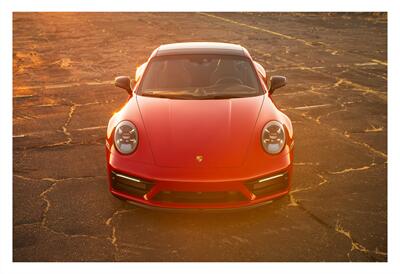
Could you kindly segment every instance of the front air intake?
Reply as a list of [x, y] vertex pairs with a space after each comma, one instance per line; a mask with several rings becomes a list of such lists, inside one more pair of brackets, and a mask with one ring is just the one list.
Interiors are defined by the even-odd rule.
[[117, 191], [120, 192], [130, 195], [142, 198], [152, 187], [155, 184], [148, 181], [138, 178], [129, 176], [114, 172], [112, 172], [111, 175], [112, 188]]

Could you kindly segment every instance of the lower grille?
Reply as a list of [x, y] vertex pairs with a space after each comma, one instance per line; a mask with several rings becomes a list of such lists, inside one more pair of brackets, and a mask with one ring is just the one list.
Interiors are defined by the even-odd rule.
[[190, 192], [162, 191], [157, 193], [152, 200], [157, 201], [163, 202], [186, 203], [224, 203], [246, 201], [245, 197], [239, 192], [233, 191], [227, 192], [223, 191], [215, 192]]
[[151, 188], [154, 184], [150, 182], [141, 179], [128, 176], [116, 173], [117, 172], [112, 172], [111, 175], [112, 188], [117, 191], [138, 197], [143, 197]]
[[284, 173], [283, 173], [264, 178], [246, 183], [247, 188], [253, 193], [257, 196], [265, 196], [274, 194], [285, 190], [289, 186], [288, 173], [288, 172]]

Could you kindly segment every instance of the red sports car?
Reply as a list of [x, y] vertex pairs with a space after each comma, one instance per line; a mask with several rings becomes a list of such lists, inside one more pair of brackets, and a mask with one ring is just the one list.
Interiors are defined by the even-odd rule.
[[293, 159], [293, 129], [290, 119], [276, 107], [271, 97], [274, 90], [286, 84], [286, 77], [273, 76], [268, 80], [264, 68], [252, 59], [247, 50], [239, 45], [223, 43], [196, 42], [163, 45], [154, 50], [149, 59], [137, 69], [135, 80], [125, 76], [115, 78], [115, 85], [128, 91], [129, 97], [123, 108], [113, 115], [108, 124], [106, 143], [106, 155], [110, 191], [115, 196], [129, 200], [138, 205], [162, 208], [185, 208], [218, 209], [246, 207], [260, 205], [289, 193]]

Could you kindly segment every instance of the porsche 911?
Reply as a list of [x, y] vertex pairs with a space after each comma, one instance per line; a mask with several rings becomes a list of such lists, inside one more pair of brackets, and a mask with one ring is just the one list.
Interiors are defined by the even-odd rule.
[[235, 44], [206, 42], [163, 44], [153, 51], [148, 60], [137, 68], [135, 77], [120, 76], [115, 79], [115, 85], [127, 91], [128, 97], [125, 105], [111, 117], [107, 128], [106, 153], [109, 190], [114, 196], [144, 207], [187, 209], [230, 209], [259, 206], [289, 193], [292, 173], [294, 141], [293, 129], [290, 118], [278, 109], [273, 100], [275, 90], [286, 85], [286, 78], [282, 76], [268, 76], [262, 65], [255, 61], [244, 47]]

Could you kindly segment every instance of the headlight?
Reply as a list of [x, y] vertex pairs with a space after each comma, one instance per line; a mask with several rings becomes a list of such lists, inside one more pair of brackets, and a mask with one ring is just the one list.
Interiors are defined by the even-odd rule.
[[264, 149], [267, 153], [272, 154], [276, 154], [280, 153], [285, 145], [285, 131], [283, 126], [280, 122], [276, 121], [269, 121], [264, 127], [261, 134], [261, 142]]
[[136, 148], [138, 143], [138, 134], [137, 129], [134, 124], [129, 121], [121, 121], [117, 126], [115, 130], [114, 137], [114, 142], [115, 146], [120, 153], [125, 154], [129, 154], [135, 151]]

